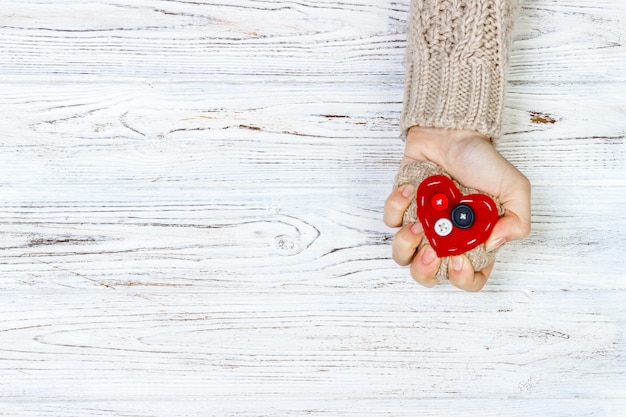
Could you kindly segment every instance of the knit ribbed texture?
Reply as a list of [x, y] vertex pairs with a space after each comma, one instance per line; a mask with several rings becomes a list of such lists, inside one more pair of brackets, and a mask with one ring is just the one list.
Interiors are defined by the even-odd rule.
[[[444, 175], [450, 177], [442, 168], [433, 163], [425, 161], [420, 161], [401, 166], [396, 176], [394, 183], [394, 190], [405, 184], [412, 184], [417, 188], [422, 181], [432, 175]], [[497, 250], [486, 252], [484, 243], [465, 253], [474, 268], [475, 271], [480, 271], [495, 260]], [[415, 194], [413, 194], [410, 206], [404, 213], [403, 224], [418, 222], [417, 209]], [[448, 278], [448, 270], [449, 257], [444, 257], [435, 276], [440, 281]], [[463, 195], [479, 193], [478, 191], [464, 186], [453, 179], [452, 180]], [[500, 216], [504, 215], [505, 211], [497, 197], [491, 196], [496, 204]], [[429, 243], [425, 237], [419, 246], [420, 248]]]
[[405, 135], [410, 127], [415, 126], [463, 129], [477, 131], [496, 141], [500, 137], [505, 77], [508, 61], [508, 50], [513, 22], [519, 7], [519, 0], [412, 0], [408, 26], [404, 107], [400, 125]]

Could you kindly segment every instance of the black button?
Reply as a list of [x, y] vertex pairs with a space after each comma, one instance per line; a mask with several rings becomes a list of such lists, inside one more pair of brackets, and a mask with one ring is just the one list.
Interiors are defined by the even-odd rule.
[[459, 204], [452, 210], [451, 219], [453, 224], [457, 227], [462, 229], [466, 229], [472, 226], [474, 222], [474, 213], [472, 209], [467, 205], [463, 204]]

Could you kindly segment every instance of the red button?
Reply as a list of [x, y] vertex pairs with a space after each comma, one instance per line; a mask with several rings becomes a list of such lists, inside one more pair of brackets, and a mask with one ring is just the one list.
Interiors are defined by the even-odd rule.
[[443, 194], [436, 194], [432, 199], [431, 203], [433, 207], [434, 208], [439, 211], [443, 211], [444, 210], [448, 207], [449, 201], [447, 197]]

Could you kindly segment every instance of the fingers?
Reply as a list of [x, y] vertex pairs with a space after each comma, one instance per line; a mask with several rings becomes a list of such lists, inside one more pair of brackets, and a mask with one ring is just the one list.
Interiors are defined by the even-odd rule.
[[409, 265], [416, 253], [416, 251], [424, 236], [422, 226], [419, 222], [406, 225], [399, 230], [394, 237], [392, 243], [392, 256], [395, 262], [402, 266]]
[[407, 184], [393, 191], [392, 192], [387, 199], [384, 206], [383, 220], [386, 225], [390, 227], [398, 227], [402, 225], [402, 222], [404, 213], [411, 203], [416, 188], [411, 184]]
[[455, 256], [450, 258], [448, 266], [448, 276], [450, 283], [460, 289], [470, 292], [478, 292], [484, 287], [493, 268], [495, 261], [491, 263], [486, 267], [480, 271], [474, 271], [470, 261], [464, 254], [459, 256]]
[[439, 268], [441, 261], [436, 255], [435, 251], [431, 247], [430, 245], [424, 245], [415, 256], [410, 265], [410, 272], [412, 277], [419, 283], [427, 288], [431, 288], [438, 284], [438, 280], [434, 278], [436, 273]]
[[[392, 241], [392, 254], [394, 261], [403, 266], [410, 265], [410, 271], [413, 278], [419, 283], [429, 288], [434, 286], [439, 282], [434, 277], [440, 265], [440, 260], [432, 248], [427, 244], [416, 252], [424, 236], [421, 224], [417, 222], [406, 225], [397, 232]], [[402, 225], [404, 213], [410, 205], [415, 193], [415, 186], [408, 184], [395, 190], [390, 194], [385, 203], [383, 218], [385, 224], [390, 227], [398, 227]]]

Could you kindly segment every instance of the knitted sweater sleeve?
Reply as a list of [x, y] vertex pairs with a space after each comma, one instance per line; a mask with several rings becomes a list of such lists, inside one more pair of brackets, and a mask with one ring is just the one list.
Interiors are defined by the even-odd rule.
[[404, 135], [411, 126], [437, 127], [472, 130], [480, 132], [495, 141], [500, 135], [506, 67], [508, 63], [508, 52], [510, 35], [520, 0], [411, 0], [408, 26], [404, 107], [400, 122]]

